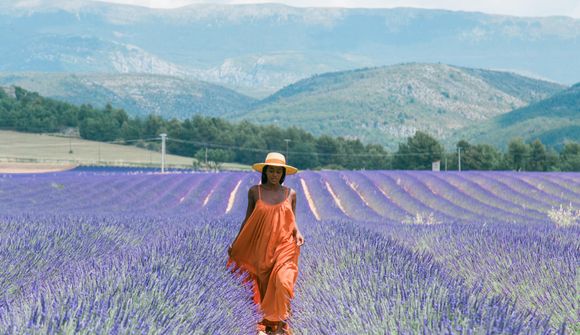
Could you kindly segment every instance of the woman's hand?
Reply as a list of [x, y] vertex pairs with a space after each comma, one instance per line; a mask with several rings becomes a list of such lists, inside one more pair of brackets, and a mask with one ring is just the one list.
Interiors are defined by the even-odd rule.
[[298, 231], [296, 231], [295, 236], [297, 242], [297, 246], [300, 246], [304, 244], [305, 242], [305, 240], [301, 233]]

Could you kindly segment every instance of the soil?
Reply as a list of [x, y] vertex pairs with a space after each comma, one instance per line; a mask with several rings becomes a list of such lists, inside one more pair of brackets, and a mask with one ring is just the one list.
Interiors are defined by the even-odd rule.
[[76, 165], [57, 165], [53, 164], [33, 163], [6, 162], [5, 162], [0, 162], [0, 174], [27, 173], [43, 173], [64, 171], [72, 169], [76, 167]]

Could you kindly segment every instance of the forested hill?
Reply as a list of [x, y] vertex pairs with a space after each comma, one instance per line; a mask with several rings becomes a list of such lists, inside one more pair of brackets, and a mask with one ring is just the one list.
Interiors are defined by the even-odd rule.
[[173, 118], [183, 119], [196, 115], [227, 117], [244, 111], [256, 100], [221, 86], [193, 79], [173, 76], [149, 74], [126, 74], [38, 73], [0, 73], [0, 86], [18, 86], [30, 91], [38, 92], [44, 96], [68, 102], [75, 105], [88, 104], [100, 108], [105, 107], [107, 103], [123, 109], [131, 116], [146, 116], [150, 114], [156, 114], [168, 119]]
[[[168, 133], [168, 153], [188, 157], [196, 157], [199, 161], [208, 160], [218, 162], [235, 162], [247, 165], [263, 160], [264, 155], [271, 150], [289, 153], [289, 163], [301, 169], [334, 168], [343, 169], [431, 169], [432, 162], [445, 159], [451, 169], [457, 166], [455, 154], [447, 151], [436, 139], [420, 131], [406, 139], [405, 143], [400, 143], [397, 152], [388, 152], [380, 145], [363, 144], [359, 141], [325, 136], [316, 137], [304, 130], [293, 127], [283, 129], [272, 125], [259, 126], [246, 121], [234, 123], [219, 118], [198, 116], [183, 120], [167, 120], [153, 114], [145, 118], [131, 117], [123, 110], [108, 105], [101, 110], [88, 105], [76, 106], [41, 96], [18, 87], [0, 88], [0, 129], [30, 132], [56, 132], [74, 135], [74, 130], [78, 130], [82, 138], [90, 140], [123, 142], [155, 150], [159, 150], [159, 134]], [[568, 171], [580, 171], [580, 143], [567, 143], [558, 154], [538, 141], [530, 144], [515, 140], [510, 142], [508, 150], [503, 153], [488, 144], [472, 145], [465, 140], [456, 144], [463, 149], [462, 160], [463, 169], [491, 170], [524, 169], [535, 171], [561, 170]], [[562, 94], [563, 101], [574, 95]]]
[[[197, 116], [183, 120], [172, 119], [168, 120], [152, 114], [144, 118], [130, 116], [123, 110], [108, 105], [101, 109], [86, 105], [77, 106], [41, 96], [18, 87], [0, 88], [0, 129], [4, 129], [28, 132], [62, 132], [72, 129], [78, 129], [82, 138], [99, 141], [119, 141], [144, 146], [149, 144], [138, 139], [158, 138], [161, 133], [167, 133], [170, 140], [167, 145], [168, 152], [173, 154], [204, 159], [207, 151], [209, 160], [220, 162], [235, 162], [245, 164], [250, 164], [263, 160], [267, 151], [285, 151], [288, 138], [291, 152], [290, 162], [301, 169], [308, 168], [337, 167], [351, 169], [387, 169], [390, 163], [387, 153], [381, 145], [363, 145], [360, 141], [326, 136], [316, 137], [305, 131], [294, 127], [284, 129], [273, 126], [258, 126], [248, 122], [233, 123], [220, 118]], [[369, 155], [364, 159], [360, 159], [360, 155]]]
[[260, 102], [245, 114], [240, 114], [236, 119], [244, 119], [265, 124], [292, 125], [305, 129], [317, 135], [324, 134], [360, 139], [363, 143], [378, 143], [394, 149], [396, 145], [419, 130], [429, 133], [440, 139], [445, 139], [455, 130], [470, 126], [548, 97], [564, 89], [562, 85], [525, 77], [511, 73], [458, 67], [441, 64], [430, 64], [411, 63], [384, 67], [323, 74], [290, 85]]
[[561, 147], [567, 141], [580, 141], [580, 82], [570, 88], [553, 96], [530, 105], [493, 118], [479, 125], [470, 127], [452, 136], [454, 141], [464, 138], [476, 143], [488, 143], [500, 147], [506, 147], [510, 137], [517, 133], [525, 141], [541, 140], [545, 144], [552, 147]]

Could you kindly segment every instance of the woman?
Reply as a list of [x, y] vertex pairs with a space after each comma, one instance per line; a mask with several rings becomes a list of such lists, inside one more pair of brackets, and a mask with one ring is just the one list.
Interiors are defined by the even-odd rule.
[[282, 186], [285, 176], [296, 173], [297, 169], [286, 164], [285, 157], [279, 153], [272, 152], [268, 154], [264, 163], [257, 163], [253, 165], [253, 169], [262, 173], [261, 184], [252, 186], [248, 192], [248, 203], [246, 216], [236, 238], [228, 250], [229, 257], [228, 267], [248, 274], [254, 289], [254, 302], [259, 305], [265, 317], [257, 326], [259, 332], [269, 332], [273, 334], [290, 334], [290, 330], [286, 321], [290, 315], [290, 301], [294, 296], [293, 290], [298, 274], [298, 259], [300, 251], [300, 246], [305, 242], [295, 222], [296, 192], [288, 187]]

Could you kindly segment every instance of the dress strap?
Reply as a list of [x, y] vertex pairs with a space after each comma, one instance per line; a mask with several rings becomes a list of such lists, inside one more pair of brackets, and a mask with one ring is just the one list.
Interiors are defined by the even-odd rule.
[[289, 188], [287, 187], [285, 191], [285, 199], [287, 199], [289, 194]]
[[258, 199], [261, 199], [261, 186], [259, 183], [258, 187], [258, 191], [259, 197]]

